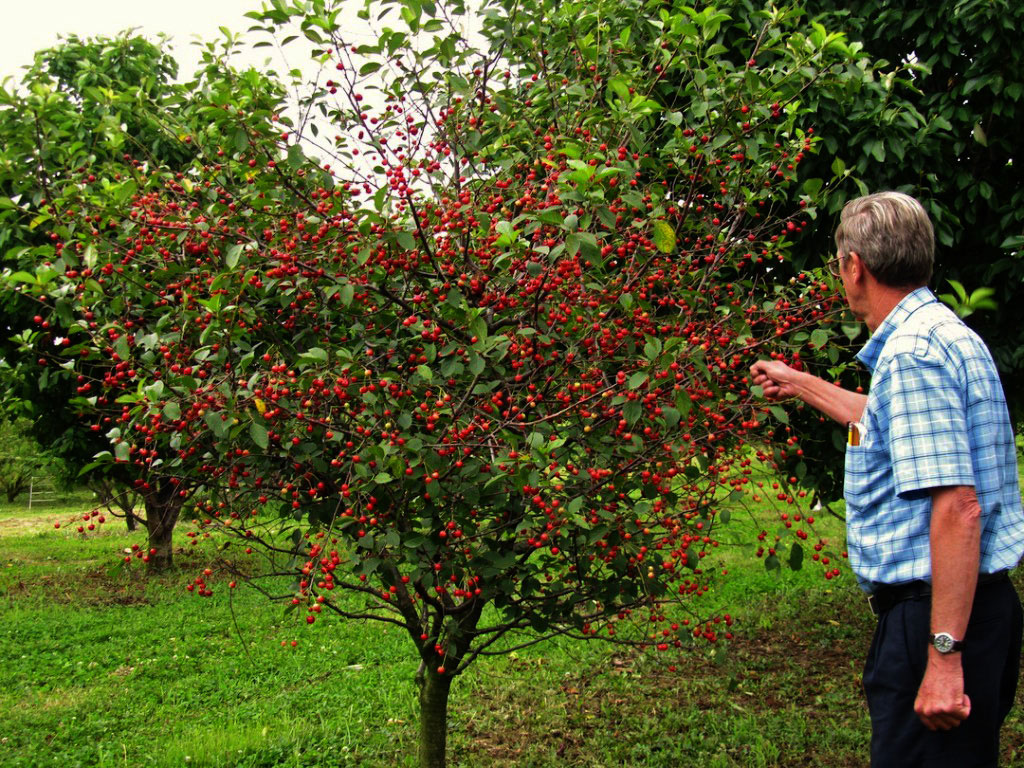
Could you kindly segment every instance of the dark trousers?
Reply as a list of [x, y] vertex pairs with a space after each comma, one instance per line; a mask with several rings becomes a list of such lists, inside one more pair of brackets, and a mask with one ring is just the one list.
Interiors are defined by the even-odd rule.
[[953, 730], [932, 732], [922, 724], [912, 708], [925, 670], [930, 622], [930, 596], [901, 601], [880, 616], [865, 667], [863, 681], [872, 721], [871, 768], [994, 768], [998, 763], [1000, 728], [1013, 703], [1020, 669], [1022, 626], [1022, 605], [1009, 579], [978, 586], [962, 653], [966, 692], [972, 705], [969, 717]]

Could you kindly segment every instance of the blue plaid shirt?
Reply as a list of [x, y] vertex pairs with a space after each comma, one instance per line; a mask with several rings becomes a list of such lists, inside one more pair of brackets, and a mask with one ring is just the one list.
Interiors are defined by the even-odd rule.
[[929, 489], [941, 486], [974, 486], [982, 512], [980, 573], [988, 573], [1014, 567], [1024, 553], [1024, 525], [1014, 439], [1002, 389], [992, 357], [981, 339], [924, 286], [905, 296], [876, 330], [857, 357], [872, 371], [871, 387], [862, 421], [866, 429], [859, 446], [846, 446], [845, 492], [849, 559], [864, 590], [915, 580], [931, 580], [929, 528], [931, 508]]

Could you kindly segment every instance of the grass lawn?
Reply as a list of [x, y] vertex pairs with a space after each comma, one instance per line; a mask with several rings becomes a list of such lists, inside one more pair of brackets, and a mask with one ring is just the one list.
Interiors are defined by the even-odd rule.
[[[413, 766], [417, 721], [412, 644], [397, 630], [325, 619], [309, 627], [249, 590], [230, 591], [215, 583], [215, 597], [203, 601], [182, 588], [207, 562], [201, 546], [186, 546], [186, 526], [179, 526], [178, 572], [157, 579], [113, 567], [121, 550], [145, 539], [110, 521], [103, 532], [83, 540], [66, 527], [52, 528], [88, 502], [83, 497], [61, 507], [40, 510], [0, 507], [0, 766]], [[508, 656], [482, 660], [454, 683], [450, 711], [449, 753], [451, 766], [546, 766], [847, 767], [866, 765], [869, 724], [858, 678], [874, 622], [847, 568], [839, 580], [824, 581], [820, 566], [769, 572], [748, 553], [752, 536], [737, 508], [737, 546], [722, 545], [714, 554], [731, 573], [721, 588], [700, 599], [726, 605], [737, 618], [737, 640], [692, 651], [674, 673], [661, 655], [640, 654], [596, 642], [550, 641]], [[1024, 764], [1024, 693], [1004, 732], [1004, 766]], [[840, 544], [842, 523], [820, 513], [819, 532]]]

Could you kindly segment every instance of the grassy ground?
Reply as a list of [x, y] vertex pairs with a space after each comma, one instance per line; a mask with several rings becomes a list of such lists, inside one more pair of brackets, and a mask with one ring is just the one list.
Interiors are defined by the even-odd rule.
[[[111, 522], [101, 534], [82, 540], [66, 528], [52, 528], [87, 502], [76, 498], [64, 507], [39, 510], [0, 507], [0, 766], [412, 766], [417, 720], [410, 644], [398, 631], [322, 620], [308, 629], [254, 593], [219, 588], [209, 601], [191, 597], [182, 586], [206, 564], [202, 548], [187, 548], [182, 527], [177, 572], [159, 579], [111, 568], [120, 550], [144, 539]], [[455, 683], [450, 710], [450, 754], [452, 766], [676, 766], [735, 767], [865, 766], [869, 725], [858, 681], [873, 622], [848, 570], [839, 581], [825, 582], [819, 567], [769, 572], [737, 547], [722, 546], [718, 554], [733, 576], [712, 599], [734, 608], [738, 639], [689, 656], [676, 672], [669, 672], [663, 658], [626, 652], [603, 644], [551, 641], [506, 657], [481, 661]], [[1024, 765], [1024, 723], [1017, 708], [1004, 732], [1005, 765]], [[841, 540], [841, 523], [825, 519], [819, 525], [825, 535]]]

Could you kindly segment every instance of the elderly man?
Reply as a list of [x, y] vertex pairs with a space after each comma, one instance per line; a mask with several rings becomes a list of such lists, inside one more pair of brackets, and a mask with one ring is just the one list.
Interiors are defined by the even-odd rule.
[[760, 361], [752, 367], [753, 380], [769, 399], [799, 398], [849, 428], [845, 470], [848, 548], [851, 565], [879, 620], [862, 677], [872, 721], [871, 764], [876, 768], [997, 766], [999, 729], [1013, 703], [1018, 679], [1022, 629], [1021, 603], [1006, 574], [1024, 554], [1024, 527], [1013, 434], [997, 370], [983, 341], [927, 289], [934, 258], [934, 236], [928, 216], [916, 199], [897, 192], [883, 192], [853, 200], [844, 207], [836, 234], [837, 255], [828, 266], [842, 282], [851, 312], [873, 333], [857, 357], [873, 372], [868, 396], [854, 393], [776, 361]]

